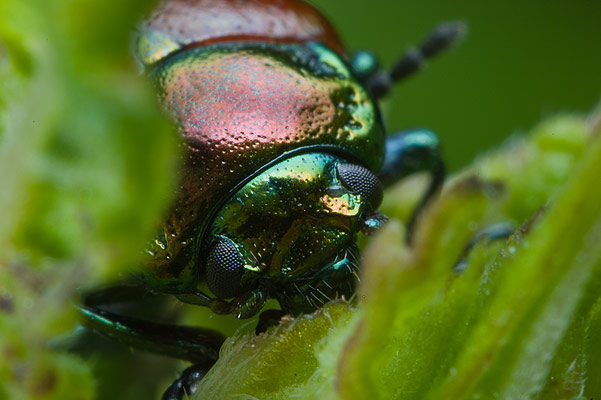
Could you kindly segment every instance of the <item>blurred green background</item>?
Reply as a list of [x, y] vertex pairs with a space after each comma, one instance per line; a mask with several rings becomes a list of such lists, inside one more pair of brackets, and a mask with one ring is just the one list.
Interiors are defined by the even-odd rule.
[[533, 0], [529, 1], [509, 0], [494, 2], [471, 0], [456, 1], [334, 0], [312, 0], [313, 4], [323, 11], [338, 28], [349, 50], [372, 49], [386, 66], [391, 65], [405, 49], [420, 42], [434, 26], [443, 21], [460, 20], [469, 24], [469, 34], [459, 46], [430, 63], [423, 72], [400, 85], [384, 106], [389, 132], [411, 127], [423, 126], [435, 130], [442, 139], [445, 158], [452, 170], [467, 164], [481, 150], [492, 147], [514, 132], [524, 132], [545, 117], [566, 111], [586, 112], [600, 100], [601, 88], [601, 0]]

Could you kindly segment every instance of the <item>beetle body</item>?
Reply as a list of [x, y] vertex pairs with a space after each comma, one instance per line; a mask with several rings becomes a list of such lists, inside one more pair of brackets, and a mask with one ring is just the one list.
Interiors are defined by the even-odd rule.
[[421, 129], [385, 135], [376, 100], [388, 92], [392, 84], [418, 70], [424, 60], [446, 48], [461, 32], [461, 24], [442, 24], [420, 47], [407, 53], [389, 72], [381, 69], [373, 54], [363, 51], [349, 57], [331, 24], [313, 8], [300, 0], [172, 0], [163, 2], [141, 26], [137, 43], [137, 56], [156, 85], [160, 103], [173, 120], [181, 136], [182, 164], [173, 206], [148, 250], [148, 259], [135, 274], [138, 287], [134, 289], [128, 284], [86, 294], [80, 309], [88, 326], [110, 337], [137, 348], [186, 359], [197, 364], [186, 371], [168, 390], [163, 399], [177, 399], [194, 391], [195, 383], [216, 360], [224, 336], [209, 329], [167, 325], [111, 313], [100, 306], [138, 299], [148, 292], [172, 294], [182, 301], [211, 308], [214, 312], [246, 319], [260, 312], [269, 297], [278, 300], [282, 310], [261, 313], [258, 331], [279, 320], [281, 315], [311, 312], [332, 298], [353, 296], [359, 275], [357, 233], [369, 234], [379, 228], [387, 219], [377, 212], [384, 187], [414, 172], [430, 172], [432, 181], [409, 223], [407, 236], [410, 241], [415, 216], [441, 186], [445, 175], [436, 135]]
[[[261, 203], [262, 194], [255, 191], [254, 209], [247, 207], [238, 211], [238, 218], [256, 232], [233, 244], [240, 253], [243, 264], [240, 289], [257, 287], [257, 274], [268, 276], [270, 298], [285, 290], [283, 282], [314, 275], [353, 245], [360, 221], [368, 220], [377, 203], [351, 215], [347, 211], [311, 213], [311, 209], [323, 205], [326, 187], [314, 187], [312, 193], [302, 181], [324, 175], [324, 168], [334, 171], [337, 163], [352, 163], [377, 172], [384, 160], [385, 140], [377, 106], [339, 54], [328, 47], [328, 43], [340, 51], [341, 47], [330, 26], [311, 8], [297, 1], [239, 2], [169, 2], [145, 27], [141, 37], [142, 57], [157, 84], [161, 103], [179, 127], [185, 160], [174, 207], [161, 232], [150, 248], [151, 259], [142, 272], [145, 284], [158, 291], [174, 293], [190, 293], [204, 275], [213, 294], [220, 298], [230, 298], [240, 294], [233, 290], [221, 290], [215, 282], [220, 273], [207, 270], [207, 255], [218, 239], [227, 237], [227, 225], [210, 233], [213, 221], [230, 198], [264, 171], [301, 154], [331, 154], [328, 166], [300, 171], [290, 170], [278, 180], [286, 182], [278, 195]], [[282, 206], [288, 191], [298, 188], [300, 208], [288, 203], [279, 213], [298, 215], [296, 219], [285, 218], [285, 223], [275, 215], [260, 212], [260, 208]], [[355, 197], [345, 201], [358, 209], [367, 201], [352, 193], [334, 175], [327, 185], [340, 187], [338, 201], [345, 195]], [[217, 14], [220, 22], [227, 16], [228, 25], [204, 26]], [[316, 238], [311, 246], [308, 238], [294, 231], [307, 230]], [[239, 18], [251, 14], [245, 31], [238, 24]], [[262, 227], [264, 223], [275, 225], [272, 232]], [[270, 12], [274, 8], [283, 13], [275, 18]], [[334, 221], [342, 218], [338, 230], [332, 227]], [[282, 254], [296, 252], [296, 261]], [[261, 27], [269, 27], [269, 32], [260, 32]], [[222, 279], [238, 279], [235, 274]], [[229, 218], [229, 226], [238, 222]], [[307, 215], [315, 222], [311, 227]]]

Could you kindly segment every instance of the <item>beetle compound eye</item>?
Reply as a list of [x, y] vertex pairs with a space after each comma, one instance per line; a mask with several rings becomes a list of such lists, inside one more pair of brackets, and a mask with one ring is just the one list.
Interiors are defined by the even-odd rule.
[[381, 183], [375, 174], [374, 174], [366, 168], [355, 164], [339, 163], [337, 167], [338, 176], [342, 182], [352, 193], [361, 195], [361, 197], [367, 200], [374, 209], [378, 207], [382, 201], [383, 195], [383, 188]]
[[208, 287], [216, 297], [224, 299], [233, 297], [237, 295], [240, 289], [240, 281], [244, 270], [243, 266], [243, 262], [237, 248], [231, 240], [226, 238], [219, 238], [213, 245], [210, 251], [207, 259], [206, 280]]

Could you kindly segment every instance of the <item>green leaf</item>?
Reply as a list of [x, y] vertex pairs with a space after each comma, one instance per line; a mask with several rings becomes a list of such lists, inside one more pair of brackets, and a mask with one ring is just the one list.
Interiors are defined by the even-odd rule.
[[75, 355], [50, 349], [52, 339], [73, 329], [78, 318], [71, 304], [78, 290], [128, 270], [139, 262], [145, 243], [152, 235], [169, 199], [174, 179], [176, 135], [157, 107], [153, 91], [132, 61], [128, 46], [133, 25], [140, 17], [143, 1], [122, 2], [91, 0], [80, 2], [50, 1], [44, 2], [7, 0], [0, 3], [0, 171], [0, 186], [3, 192], [0, 201], [0, 352], [4, 361], [0, 367], [0, 398], [89, 399], [96, 397], [90, 365]]

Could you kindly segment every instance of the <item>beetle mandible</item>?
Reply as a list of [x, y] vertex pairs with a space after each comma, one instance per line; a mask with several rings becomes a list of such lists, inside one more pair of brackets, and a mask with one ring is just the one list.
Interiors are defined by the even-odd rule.
[[[155, 239], [148, 246], [148, 259], [135, 274], [135, 283], [146, 291], [172, 294], [183, 302], [207, 307], [219, 314], [232, 314], [237, 318], [248, 318], [260, 312], [269, 298], [277, 299], [282, 309], [260, 318], [259, 331], [286, 313], [293, 316], [314, 311], [330, 299], [353, 296], [358, 278], [357, 234], [375, 232], [387, 219], [377, 211], [384, 187], [420, 170], [431, 173], [431, 183], [409, 224], [409, 239], [416, 214], [441, 186], [445, 175], [436, 135], [422, 128], [386, 136], [376, 101], [388, 92], [392, 84], [419, 70], [424, 61], [448, 47], [463, 31], [460, 22], [440, 25], [419, 48], [410, 50], [389, 70], [381, 68], [373, 54], [362, 50], [349, 57], [334, 28], [315, 8], [299, 0], [171, 0], [161, 3], [140, 27], [135, 50], [149, 76], [156, 82], [160, 103], [179, 128], [184, 157], [175, 203]], [[223, 337], [213, 330], [165, 325], [115, 314], [101, 307], [138, 293], [128, 287], [118, 287], [87, 294], [80, 308], [89, 327], [132, 346], [192, 361], [197, 365], [188, 369], [168, 390], [163, 399], [178, 399], [194, 390], [195, 383], [216, 360]], [[198, 288], [205, 282], [210, 295]]]

